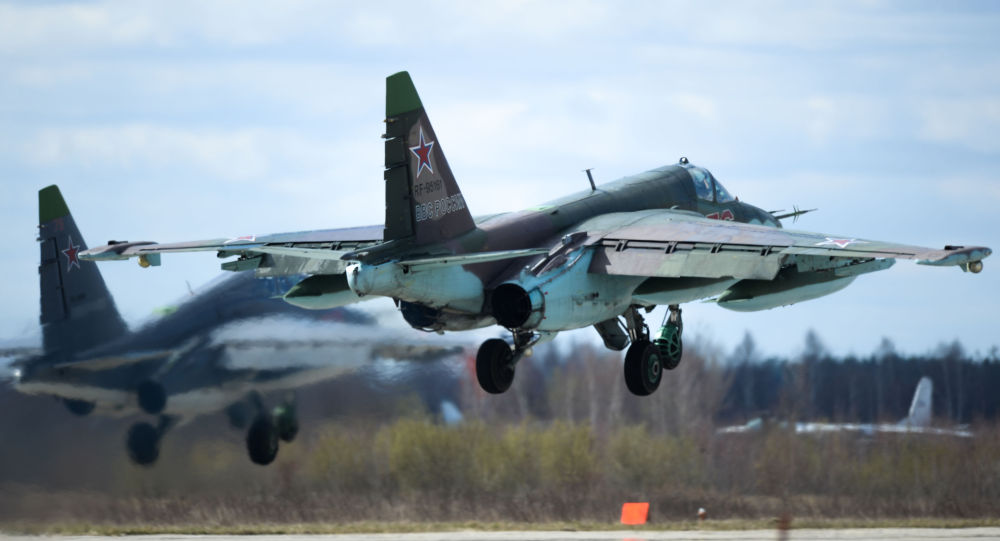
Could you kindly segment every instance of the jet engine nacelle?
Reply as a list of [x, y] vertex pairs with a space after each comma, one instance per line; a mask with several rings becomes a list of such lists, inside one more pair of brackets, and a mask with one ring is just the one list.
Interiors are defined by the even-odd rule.
[[629, 307], [632, 291], [644, 278], [588, 273], [593, 254], [593, 249], [584, 247], [568, 253], [557, 253], [546, 258], [530, 269], [524, 271], [515, 279], [502, 283], [493, 290], [491, 297], [491, 313], [499, 325], [513, 329], [549, 331], [559, 331], [584, 327], [619, 316]]

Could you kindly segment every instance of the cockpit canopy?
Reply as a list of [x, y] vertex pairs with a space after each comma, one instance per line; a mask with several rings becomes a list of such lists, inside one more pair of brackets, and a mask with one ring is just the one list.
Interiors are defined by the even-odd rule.
[[727, 203], [735, 200], [733, 196], [721, 185], [707, 169], [692, 165], [684, 160], [681, 165], [687, 169], [691, 176], [698, 198], [707, 201], [717, 203]]

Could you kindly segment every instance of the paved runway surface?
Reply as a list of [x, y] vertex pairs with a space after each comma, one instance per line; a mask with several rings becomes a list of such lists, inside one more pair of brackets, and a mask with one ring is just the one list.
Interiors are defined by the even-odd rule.
[[[744, 530], [740, 531], [669, 531], [661, 532], [641, 531], [577, 532], [533, 532], [449, 532], [402, 534], [283, 535], [217, 536], [152, 535], [128, 537], [129, 541], [229, 541], [243, 539], [254, 541], [449, 541], [612, 541], [749, 540], [770, 540], [781, 539], [774, 530]], [[889, 540], [943, 541], [1000, 539], [1000, 528], [925, 529], [921, 528], [886, 528], [882, 529], [848, 529], [844, 530], [822, 529], [812, 530], [806, 529], [789, 531], [787, 540]], [[111, 538], [84, 536], [49, 537], [7, 536], [0, 534], [2, 538], [17, 541], [38, 541], [42, 539], [92, 541]]]

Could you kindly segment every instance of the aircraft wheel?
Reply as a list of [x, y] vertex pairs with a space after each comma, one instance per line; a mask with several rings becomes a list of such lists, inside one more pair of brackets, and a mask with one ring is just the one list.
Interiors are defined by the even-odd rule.
[[674, 370], [679, 364], [681, 360], [683, 351], [683, 346], [680, 327], [674, 323], [669, 323], [661, 329], [658, 337], [654, 340], [653, 344], [659, 351], [664, 370]]
[[265, 465], [270, 464], [275, 458], [278, 452], [279, 436], [277, 428], [270, 415], [262, 414], [256, 417], [250, 427], [247, 434], [246, 441], [248, 453], [251, 460], [254, 464]]
[[659, 349], [647, 340], [638, 340], [631, 345], [626, 354], [624, 366], [624, 373], [627, 389], [636, 396], [647, 396], [653, 393], [658, 387], [662, 378], [663, 366]]
[[478, 350], [476, 361], [476, 375], [481, 388], [485, 391], [492, 394], [500, 394], [508, 390], [514, 380], [515, 370], [513, 362], [513, 353], [509, 345], [503, 339], [491, 339], [485, 341]]
[[82, 400], [70, 399], [63, 399], [63, 402], [66, 408], [72, 413], [77, 416], [85, 416], [91, 413], [95, 407], [95, 403]]
[[152, 424], [145, 422], [140, 422], [131, 426], [127, 434], [127, 448], [130, 459], [136, 464], [144, 466], [151, 466], [158, 460], [160, 433]]
[[138, 403], [144, 412], [154, 415], [160, 414], [164, 409], [166, 404], [167, 398], [166, 392], [162, 385], [155, 381], [147, 380], [140, 383], [137, 388]]
[[289, 442], [294, 440], [299, 430], [299, 425], [294, 404], [287, 403], [279, 406], [275, 407], [272, 415], [278, 436], [282, 441]]

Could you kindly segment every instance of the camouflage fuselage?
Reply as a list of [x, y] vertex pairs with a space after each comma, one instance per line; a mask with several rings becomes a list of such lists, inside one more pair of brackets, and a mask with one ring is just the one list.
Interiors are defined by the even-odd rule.
[[[544, 321], [535, 322], [538, 329], [554, 331], [593, 325], [595, 317], [608, 318], [618, 316], [629, 304], [656, 304], [655, 299], [634, 299], [633, 294], [648, 278], [588, 274], [589, 261], [584, 254], [587, 232], [622, 225], [621, 219], [605, 225], [600, 217], [617, 213], [662, 209], [688, 210], [706, 215], [716, 214], [737, 221], [778, 225], [771, 215], [756, 207], [736, 201], [717, 203], [697, 197], [691, 176], [685, 167], [675, 165], [663, 167], [632, 176], [525, 210], [476, 218], [476, 228], [448, 242], [423, 246], [409, 256], [422, 254], [488, 252], [542, 247], [550, 249], [549, 254], [528, 258], [412, 271], [393, 262], [372, 265], [361, 263], [348, 269], [348, 279], [355, 292], [365, 295], [382, 295], [430, 309], [438, 330], [457, 330], [495, 324], [490, 294], [500, 285], [512, 279], [546, 283], [539, 291], [554, 287], [568, 288], [566, 312], [579, 312], [580, 316], [554, 322], [549, 329]], [[652, 293], [673, 290], [689, 291], [682, 299], [701, 298], [724, 291], [733, 281], [715, 280], [685, 280], [665, 281], [660, 279]], [[569, 253], [574, 250], [572, 265], [545, 265], [550, 259], [561, 258], [560, 263], [569, 262]], [[578, 277], [561, 277], [576, 266]], [[586, 298], [592, 289], [594, 298]]]

